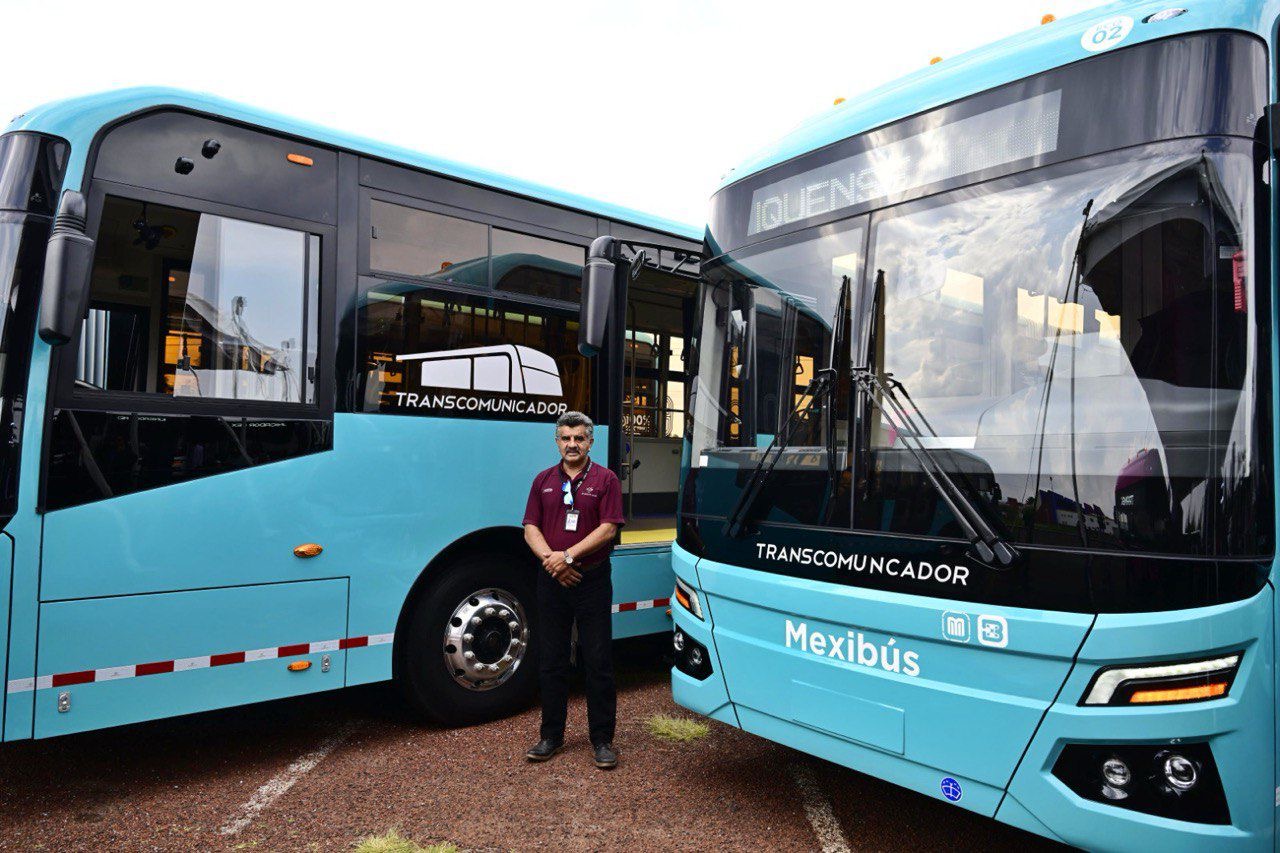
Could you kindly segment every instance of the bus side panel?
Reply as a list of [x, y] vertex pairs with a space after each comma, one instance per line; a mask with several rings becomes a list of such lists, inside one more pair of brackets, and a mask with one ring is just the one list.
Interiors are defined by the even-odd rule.
[[[1273, 642], [1273, 593], [1270, 586], [1250, 600], [1210, 608], [1143, 614], [1100, 614], [1060, 695], [1041, 725], [1008, 789], [1010, 796], [1066, 843], [1093, 847], [1099, 838], [1107, 838], [1112, 849], [1273, 849], [1275, 653]], [[1207, 742], [1217, 764], [1230, 812], [1231, 826], [1170, 820], [1083, 799], [1052, 775], [1053, 767], [1066, 744], [1099, 742], [1169, 744]], [[1099, 668], [1115, 665], [1198, 659], [1243, 650], [1241, 666], [1227, 697], [1206, 702], [1147, 707], [1082, 707], [1080, 703]]]
[[0, 702], [0, 733], [4, 732], [4, 720], [6, 715], [8, 694], [7, 685], [7, 659], [9, 628], [9, 617], [12, 588], [13, 562], [13, 549], [11, 540], [6, 534], [0, 537], [0, 676], [0, 689]]
[[[338, 688], [344, 684], [345, 652], [340, 648], [345, 637], [348, 579], [339, 579], [47, 603], [42, 605], [38, 663], [42, 677], [36, 684], [36, 738], [57, 735]], [[291, 671], [288, 666], [305, 661], [311, 666]]]
[[673, 587], [670, 546], [665, 545], [640, 549], [615, 552], [612, 558], [613, 601], [618, 609], [613, 618], [613, 637], [619, 639], [656, 633], [670, 630], [671, 621], [667, 612]]

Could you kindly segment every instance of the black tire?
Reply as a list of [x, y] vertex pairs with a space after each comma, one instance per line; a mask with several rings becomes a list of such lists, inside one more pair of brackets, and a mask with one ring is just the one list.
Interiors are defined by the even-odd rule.
[[[537, 692], [537, 665], [536, 644], [527, 640], [534, 636], [537, 618], [534, 585], [536, 570], [532, 564], [505, 552], [468, 555], [439, 570], [441, 575], [414, 604], [407, 623], [404, 642], [399, 647], [398, 682], [412, 708], [428, 721], [450, 726], [470, 725], [505, 717], [530, 707]], [[481, 590], [500, 590], [515, 600], [524, 611], [523, 625], [528, 626], [526, 641], [514, 670], [497, 686], [486, 689], [472, 689], [460, 683], [461, 671], [449, 665], [445, 655], [448, 625], [456, 609]]]

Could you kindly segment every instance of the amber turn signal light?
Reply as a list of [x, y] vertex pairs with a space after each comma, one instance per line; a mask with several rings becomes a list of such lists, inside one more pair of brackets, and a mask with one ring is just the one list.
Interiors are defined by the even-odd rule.
[[301, 154], [293, 153], [289, 153], [287, 156], [287, 160], [291, 163], [308, 167], [312, 166], [314, 162], [312, 158]]
[[307, 670], [311, 667], [311, 661], [307, 660], [300, 660], [288, 664], [287, 669], [292, 672], [299, 672]]
[[296, 557], [303, 558], [308, 558], [317, 556], [323, 551], [323, 547], [316, 543], [305, 543], [295, 547], [292, 552]]
[[1228, 682], [1220, 681], [1195, 686], [1164, 689], [1147, 689], [1137, 690], [1131, 694], [1128, 700], [1129, 704], [1143, 704], [1192, 701], [1215, 698], [1226, 694], [1229, 686]]

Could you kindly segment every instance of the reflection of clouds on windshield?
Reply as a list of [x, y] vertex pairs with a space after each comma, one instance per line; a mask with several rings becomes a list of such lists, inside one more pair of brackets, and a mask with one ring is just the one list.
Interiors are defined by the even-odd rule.
[[[1127, 193], [1138, 200], [1181, 164], [1198, 161], [1199, 155], [1155, 157], [1044, 181], [998, 193], [973, 190], [955, 202], [893, 218], [878, 225], [872, 237], [873, 268], [885, 271], [884, 332], [876, 357], [906, 388], [939, 435], [962, 446], [972, 440], [973, 453], [988, 464], [1004, 498], [1023, 502], [1039, 490], [1073, 496], [1108, 517], [1118, 512], [1118, 482], [1144, 458], [1156, 459], [1156, 477], [1187, 483], [1165, 494], [1165, 503], [1180, 503], [1182, 524], [1199, 525], [1203, 503], [1190, 485], [1203, 480], [1208, 455], [1233, 445], [1221, 463], [1238, 481], [1249, 473], [1240, 462], [1250, 442], [1251, 396], [1138, 375], [1129, 357], [1142, 335], [1141, 326], [1161, 310], [1177, 311], [1158, 290], [1152, 305], [1139, 300], [1120, 317], [1116, 288], [1143, 287], [1142, 279], [1112, 279], [1109, 311], [1087, 280], [1074, 292], [1071, 272], [1086, 205], [1092, 199], [1091, 223], [1100, 224], [1099, 214]], [[1235, 203], [1249, 198], [1248, 169], [1217, 168]], [[1160, 256], [1145, 275], [1159, 280]], [[1073, 373], [1076, 405], [1070, 404]]]
[[[1069, 272], [1086, 202], [1093, 197], [1096, 210], [1114, 200], [1121, 192], [1171, 164], [1167, 157], [1077, 174], [1000, 193], [976, 194], [951, 204], [894, 219], [879, 225], [873, 238], [875, 267], [885, 270], [887, 291], [885, 357], [886, 369], [893, 373], [918, 397], [982, 394], [984, 362], [997, 359], [1015, 363], [1023, 377], [1042, 379], [1047, 368], [1047, 347], [1005, 337], [992, 340], [986, 332], [982, 307], [949, 304], [943, 293], [948, 268], [983, 279], [986, 300], [1011, 300], [1019, 289], [1031, 295], [1047, 294], [1059, 302], [1066, 301]], [[1004, 353], [984, 356], [983, 349], [993, 345], [1006, 347]]]

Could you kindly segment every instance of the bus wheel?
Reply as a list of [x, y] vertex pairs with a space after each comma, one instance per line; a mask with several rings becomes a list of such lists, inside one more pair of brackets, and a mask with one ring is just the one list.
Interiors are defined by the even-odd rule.
[[418, 600], [411, 617], [400, 680], [411, 704], [428, 719], [447, 725], [466, 725], [494, 719], [520, 711], [531, 703], [536, 689], [537, 667], [531, 644], [534, 610], [533, 578], [529, 566], [506, 555], [493, 554], [466, 558], [443, 570], [445, 576]]

